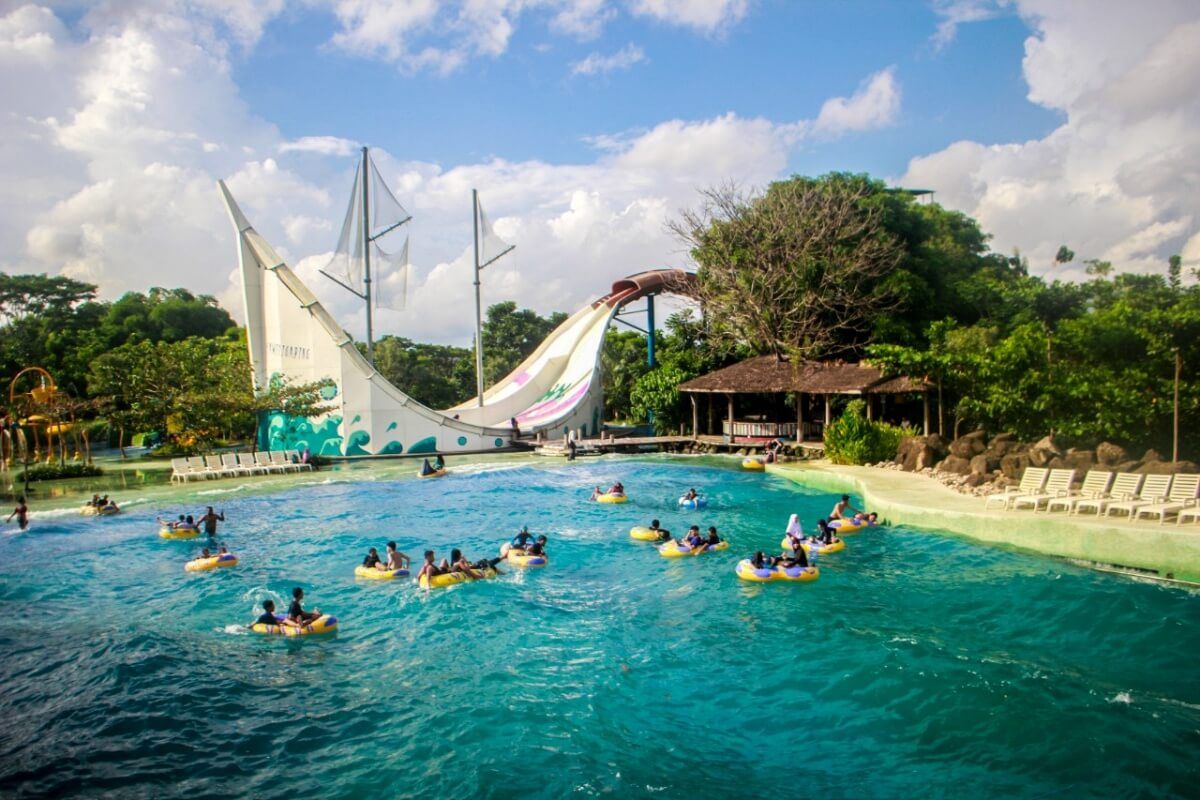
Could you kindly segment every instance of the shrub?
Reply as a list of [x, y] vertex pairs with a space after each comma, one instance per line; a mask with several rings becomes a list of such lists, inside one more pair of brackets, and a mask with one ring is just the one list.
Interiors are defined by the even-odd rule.
[[21, 483], [25, 481], [27, 474], [30, 481], [56, 480], [73, 478], [94, 477], [102, 475], [104, 471], [99, 467], [92, 464], [67, 462], [60, 465], [56, 463], [33, 465], [26, 471], [17, 476], [16, 482]]
[[902, 438], [916, 434], [913, 429], [869, 420], [865, 418], [865, 403], [861, 400], [854, 400], [849, 403], [843, 413], [826, 427], [824, 441], [826, 455], [834, 464], [860, 465], [894, 458]]

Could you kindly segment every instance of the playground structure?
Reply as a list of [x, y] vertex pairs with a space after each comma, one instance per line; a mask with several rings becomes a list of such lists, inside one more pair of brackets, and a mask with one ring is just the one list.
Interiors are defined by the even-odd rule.
[[334, 456], [385, 455], [490, 451], [510, 445], [516, 434], [511, 423], [514, 419], [522, 435], [562, 436], [572, 430], [596, 436], [603, 426], [603, 391], [600, 376], [600, 355], [607, 326], [627, 304], [647, 298], [648, 330], [653, 331], [653, 296], [660, 293], [686, 293], [695, 276], [681, 270], [651, 270], [617, 281], [610, 292], [570, 316], [514, 371], [478, 397], [444, 411], [429, 409], [386, 380], [359, 351], [353, 339], [335, 320], [268, 242], [253, 228], [222, 181], [218, 184], [236, 234], [252, 374], [256, 390], [263, 390], [279, 379], [305, 383], [329, 379], [334, 385], [322, 398], [338, 409], [316, 419], [294, 418], [277, 411], [260, 420], [259, 447], [266, 449], [310, 449], [313, 453]]
[[[22, 370], [11, 380], [9, 390], [9, 412], [13, 417], [5, 417], [0, 436], [0, 469], [11, 470], [15, 464], [52, 463], [56, 456], [61, 464], [67, 460], [68, 446], [71, 450], [71, 460], [78, 461], [83, 457], [90, 463], [90, 446], [86, 429], [78, 425], [75, 416], [75, 402], [59, 390], [51, 374], [42, 367], [32, 366]], [[18, 391], [19, 385], [26, 376], [36, 379], [36, 385], [26, 391]]]

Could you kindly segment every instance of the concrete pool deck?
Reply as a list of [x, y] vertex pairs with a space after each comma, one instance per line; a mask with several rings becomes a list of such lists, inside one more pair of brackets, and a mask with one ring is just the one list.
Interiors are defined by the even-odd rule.
[[985, 498], [961, 494], [928, 477], [917, 474], [863, 467], [833, 465], [825, 461], [768, 465], [768, 472], [813, 489], [861, 496], [867, 508], [889, 522], [945, 531], [982, 542], [1006, 545], [1033, 552], [1087, 562], [1102, 568], [1124, 569], [1152, 577], [1200, 584], [1200, 524], [1177, 525], [1173, 520], [1161, 525], [1152, 520], [1131, 522], [1125, 517], [1070, 516], [1062, 512], [984, 510]]

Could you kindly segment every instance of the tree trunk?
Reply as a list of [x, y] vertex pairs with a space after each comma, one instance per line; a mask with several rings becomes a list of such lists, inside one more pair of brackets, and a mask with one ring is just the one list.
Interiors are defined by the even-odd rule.
[[940, 435], [944, 435], [944, 406], [943, 387], [940, 379], [937, 384], [938, 402], [937, 400], [938, 410], [938, 426], [937, 433]]

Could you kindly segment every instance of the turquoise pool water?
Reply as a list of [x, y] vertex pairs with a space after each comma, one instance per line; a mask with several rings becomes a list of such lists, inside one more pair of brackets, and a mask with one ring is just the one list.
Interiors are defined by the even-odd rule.
[[[181, 567], [198, 545], [158, 540], [153, 516], [177, 510], [143, 503], [112, 519], [42, 518], [29, 533], [0, 537], [0, 796], [297, 798], [391, 796], [488, 797], [975, 796], [1188, 796], [1200, 792], [1200, 597], [1191, 592], [1128, 580], [899, 527], [849, 536], [846, 551], [823, 559], [817, 583], [753, 585], [736, 580], [732, 567], [748, 551], [776, 546], [789, 513], [796, 510], [810, 526], [833, 500], [774, 478], [699, 459], [597, 460], [574, 465], [486, 467], [438, 480], [331, 481], [321, 474], [281, 493], [257, 496], [214, 484], [191, 488], [187, 513], [213, 501], [230, 517], [221, 537], [243, 560], [235, 570], [186, 575]], [[405, 582], [356, 582], [352, 571], [368, 547], [395, 538], [409, 555], [463, 544], [470, 554], [489, 555], [522, 523], [551, 536], [551, 567], [428, 594]], [[285, 596], [295, 584], [343, 625], [335, 637], [285, 641], [242, 633], [263, 596]], [[656, 516], [677, 533], [692, 522], [715, 524], [735, 545], [727, 552], [667, 561], [626, 532]], [[633, 499], [623, 507], [588, 504], [589, 488], [620, 478]], [[705, 512], [677, 512], [674, 498], [694, 485], [714, 501]]]

